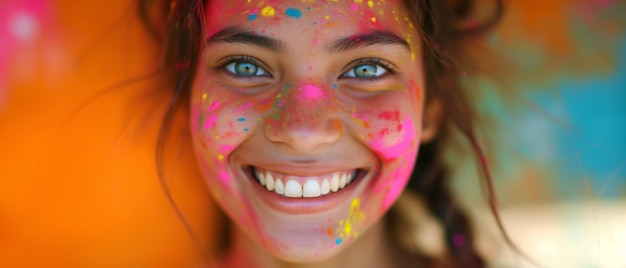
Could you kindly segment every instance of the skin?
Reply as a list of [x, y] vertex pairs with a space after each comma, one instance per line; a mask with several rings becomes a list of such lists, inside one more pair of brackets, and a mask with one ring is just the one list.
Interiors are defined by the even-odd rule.
[[[253, 1], [212, 1], [206, 8], [207, 44], [202, 54], [191, 97], [191, 122], [194, 146], [206, 183], [221, 207], [237, 227], [233, 228], [231, 254], [223, 261], [230, 265], [243, 267], [253, 263], [255, 267], [297, 266], [323, 263], [327, 267], [348, 263], [364, 263], [359, 267], [392, 265], [393, 252], [385, 236], [381, 219], [403, 190], [410, 176], [423, 132], [423, 107], [424, 83], [419, 36], [406, 15], [401, 1], [357, 1]], [[360, 177], [345, 189], [341, 198], [330, 197], [342, 192], [325, 196], [324, 202], [302, 203], [302, 199], [283, 199], [287, 204], [300, 209], [287, 212], [277, 208], [261, 196], [268, 194], [248, 171], [252, 166], [296, 176], [311, 176], [338, 171], [360, 170]], [[224, 38], [224, 29], [237, 28], [237, 33], [245, 32], [272, 39], [280, 44], [280, 50], [255, 43]], [[360, 40], [353, 36], [367, 34], [378, 36], [385, 32], [386, 42], [367, 42], [351, 47], [329, 49], [340, 40]], [[241, 76], [234, 67], [244, 65], [256, 69], [255, 75]], [[355, 77], [365, 64], [367, 69], [375, 66], [375, 77]]]

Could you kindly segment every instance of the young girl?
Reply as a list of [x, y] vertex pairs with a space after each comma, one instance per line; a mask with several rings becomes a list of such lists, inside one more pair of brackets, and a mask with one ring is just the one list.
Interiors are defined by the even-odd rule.
[[[462, 72], [457, 61], [463, 53], [462, 41], [485, 30], [498, 19], [501, 9], [499, 2], [493, 19], [480, 26], [464, 23], [473, 1], [386, 0], [366, 1], [262, 1], [258, 0], [208, 1], [175, 0], [167, 5], [168, 18], [164, 41], [166, 64], [175, 75], [176, 84], [161, 132], [164, 141], [178, 110], [187, 111], [194, 148], [208, 188], [232, 224], [221, 252], [212, 256], [218, 267], [424, 267], [432, 266], [483, 267], [486, 263], [473, 247], [472, 231], [467, 219], [448, 192], [445, 173], [439, 157], [444, 131], [450, 127], [459, 131], [470, 141], [490, 184], [486, 164], [474, 133], [472, 111], [457, 82]], [[429, 217], [418, 217], [417, 222], [407, 222], [406, 205], [396, 204], [400, 198], [403, 204], [423, 200], [427, 211], [444, 226], [439, 237], [436, 231], [424, 233], [445, 241], [444, 249], [434, 254], [414, 249], [406, 238], [412, 234], [407, 227], [427, 224]]]

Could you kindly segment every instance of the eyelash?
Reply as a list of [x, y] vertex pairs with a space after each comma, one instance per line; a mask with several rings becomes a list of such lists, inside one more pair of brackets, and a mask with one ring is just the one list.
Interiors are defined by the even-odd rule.
[[[250, 80], [261, 78], [273, 78], [272, 74], [267, 70], [268, 68], [260, 61], [253, 57], [245, 55], [238, 55], [234, 56], [230, 56], [222, 60], [220, 64], [216, 68], [217, 71], [223, 72], [231, 76], [233, 79]], [[266, 75], [239, 75], [228, 70], [227, 71], [227, 67], [234, 63], [248, 63], [252, 64], [256, 66], [261, 69], [268, 74]]]
[[[380, 58], [369, 57], [371, 58], [363, 58], [355, 60], [348, 65], [350, 67], [337, 78], [340, 79], [349, 79], [365, 83], [373, 83], [388, 76], [396, 73], [395, 69], [392, 64]], [[238, 55], [234, 56], [230, 56], [224, 59], [216, 68], [219, 71], [224, 72], [231, 76], [234, 79], [251, 80], [261, 78], [273, 77], [262, 62], [253, 57], [245, 55]], [[374, 65], [382, 68], [387, 72], [379, 76], [367, 78], [351, 77], [346, 76], [347, 73], [354, 70], [358, 66], [368, 64]], [[269, 75], [239, 75], [228, 70], [227, 67], [234, 63], [251, 63], [264, 71]]]
[[[339, 79], [350, 79], [365, 83], [373, 83], [385, 78], [389, 75], [392, 75], [396, 73], [395, 69], [391, 63], [385, 60], [378, 58], [371, 57], [369, 58], [364, 58], [358, 59], [354, 61], [349, 64], [350, 68], [349, 68], [339, 76]], [[369, 78], [347, 77], [346, 74], [351, 71], [355, 68], [361, 65], [365, 65], [368, 64], [375, 65], [381, 67], [387, 72], [379, 76]]]

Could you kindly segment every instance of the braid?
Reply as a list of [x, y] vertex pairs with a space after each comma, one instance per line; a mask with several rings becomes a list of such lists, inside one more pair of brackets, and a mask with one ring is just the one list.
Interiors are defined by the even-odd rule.
[[446, 244], [452, 257], [452, 262], [455, 266], [470, 267], [485, 267], [486, 265], [482, 257], [477, 253], [473, 247], [473, 233], [469, 218], [460, 208], [453, 197], [448, 188], [449, 182], [449, 178], [445, 168], [440, 164], [436, 154], [439, 142], [437, 140], [431, 143], [422, 145], [420, 149], [419, 160], [409, 183], [409, 187], [424, 198], [427, 208], [444, 226]]

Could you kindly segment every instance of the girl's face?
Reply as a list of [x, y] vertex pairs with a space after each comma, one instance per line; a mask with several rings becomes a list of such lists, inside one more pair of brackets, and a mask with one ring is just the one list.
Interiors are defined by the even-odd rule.
[[419, 37], [400, 0], [360, 1], [268, 1], [242, 0], [238, 1], [211, 1], [206, 10], [207, 38], [193, 89], [191, 105], [191, 123], [195, 150], [207, 184], [222, 208], [239, 227], [274, 256], [286, 261], [307, 262], [326, 259], [353, 243], [381, 218], [403, 190], [412, 171], [420, 141], [424, 85]]

